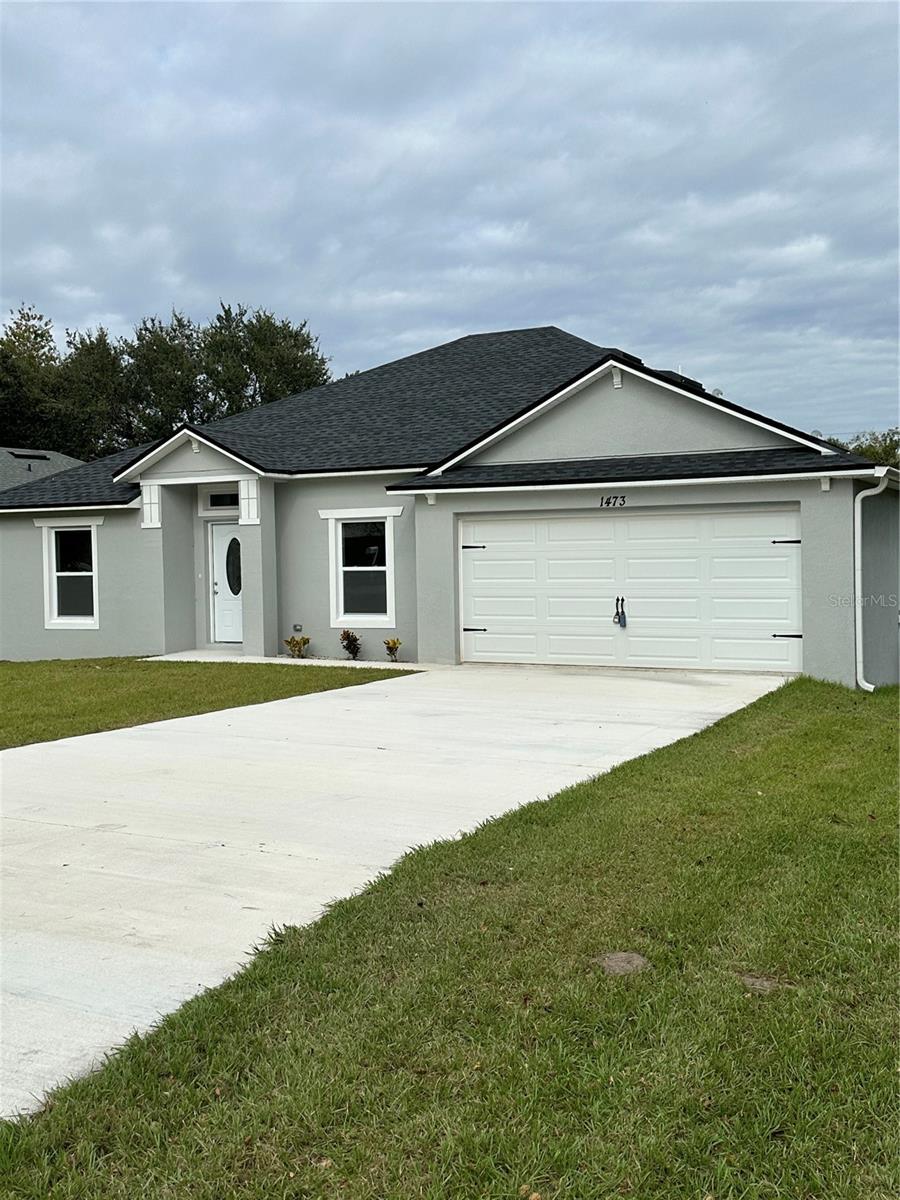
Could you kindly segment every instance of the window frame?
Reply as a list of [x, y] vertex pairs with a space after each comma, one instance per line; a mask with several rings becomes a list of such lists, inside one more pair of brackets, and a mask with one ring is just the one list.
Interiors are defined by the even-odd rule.
[[[392, 629], [396, 627], [395, 598], [394, 520], [402, 514], [403, 507], [360, 509], [319, 510], [319, 517], [328, 521], [330, 623], [332, 628], [341, 629], [347, 627]], [[358, 522], [383, 522], [385, 530], [385, 566], [345, 568], [343, 562], [343, 525]], [[385, 571], [386, 611], [382, 614], [345, 612], [344, 607], [344, 570], [371, 571]]]
[[[95, 630], [100, 628], [98, 538], [97, 531], [105, 519], [101, 517], [62, 517], [34, 520], [35, 526], [41, 528], [44, 594], [44, 629]], [[92, 565], [91, 569], [93, 616], [66, 616], [58, 614], [58, 601], [57, 580], [60, 574], [57, 568], [56, 543], [56, 532], [90, 531]], [[88, 572], [78, 572], [80, 576]], [[74, 573], [61, 573], [67, 576]]]
[[[199, 485], [197, 490], [198, 500], [198, 515], [202, 517], [238, 517], [240, 513], [240, 503], [241, 489], [239, 480], [226, 480], [218, 482], [206, 483]], [[213, 493], [222, 494], [231, 493], [237, 495], [239, 501], [231, 506], [213, 506], [210, 502], [210, 498]]]

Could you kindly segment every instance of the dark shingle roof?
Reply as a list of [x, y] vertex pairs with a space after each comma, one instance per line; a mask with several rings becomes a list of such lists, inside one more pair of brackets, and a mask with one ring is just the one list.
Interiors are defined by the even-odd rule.
[[80, 460], [52, 450], [14, 447], [0, 447], [0, 490], [36, 480], [80, 464]]
[[468, 336], [280, 401], [227, 418], [203, 427], [212, 440], [258, 466], [287, 473], [425, 466], [439, 461], [585, 372], [610, 352], [554, 327], [547, 327]]
[[0, 509], [43, 507], [59, 507], [127, 504], [141, 493], [138, 485], [113, 482], [113, 476], [134, 458], [139, 448], [129, 448], [108, 457], [78, 466], [47, 477], [0, 492]]
[[[198, 428], [205, 438], [263, 471], [291, 474], [432, 467], [460, 453], [610, 359], [636, 367], [646, 374], [708, 398], [731, 412], [759, 416], [705, 392], [701, 385], [687, 377], [648, 368], [638, 359], [617, 349], [600, 347], [552, 326], [469, 336]], [[114, 483], [112, 479], [154, 447], [139, 447], [0, 493], [0, 509], [129, 503], [138, 493], [135, 485]], [[768, 419], [770, 426], [798, 435], [792, 428]]]
[[421, 475], [389, 486], [386, 491], [426, 490], [435, 492], [455, 488], [482, 488], [553, 484], [608, 483], [612, 485], [649, 480], [702, 479], [751, 475], [771, 475], [851, 469], [876, 465], [869, 459], [845, 452], [824, 456], [815, 450], [798, 446], [783, 448], [533, 462], [485, 464], [453, 468], [438, 476]]

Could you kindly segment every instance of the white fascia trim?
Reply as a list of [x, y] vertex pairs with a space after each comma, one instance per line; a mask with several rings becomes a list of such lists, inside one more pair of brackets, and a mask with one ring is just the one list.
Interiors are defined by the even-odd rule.
[[640, 371], [626, 364], [612, 360], [602, 365], [559, 391], [469, 448], [440, 464], [428, 473], [433, 476], [439, 476], [445, 471], [507, 436], [521, 426], [526, 424], [579, 391], [602, 375], [613, 370], [624, 371], [648, 382], [704, 404], [726, 414], [816, 450], [825, 456], [836, 453], [810, 439], [786, 431], [765, 420], [734, 411], [709, 399]]
[[136, 462], [113, 477], [114, 482], [131, 481], [140, 475], [141, 471], [145, 470], [168, 455], [171, 450], [187, 441], [198, 442], [238, 464], [255, 475], [259, 475], [265, 473], [237, 455], [206, 439], [201, 435], [184, 429], [173, 434], [161, 445], [146, 454]]
[[424, 466], [369, 470], [292, 473], [263, 472], [264, 476], [281, 480], [312, 480], [330, 478], [347, 478], [371, 476], [420, 474], [428, 469]]
[[[21, 508], [0, 509], [0, 517], [6, 514], [27, 514], [51, 512], [56, 513], [87, 513], [99, 511], [106, 512], [122, 510], [132, 510], [140, 508], [140, 497], [125, 504], [88, 505], [82, 506], [73, 505], [50, 508], [46, 506]], [[51, 524], [59, 523], [51, 520]], [[81, 523], [86, 524], [90, 522], [86, 521]]]
[[648, 487], [687, 486], [710, 484], [787, 481], [828, 478], [868, 478], [877, 474], [879, 468], [854, 471], [811, 472], [787, 474], [733, 476], [700, 478], [685, 478], [658, 480], [617, 480], [602, 482], [574, 483], [559, 483], [473, 487], [443, 488], [436, 489], [422, 488], [407, 491], [395, 490], [394, 495], [433, 495], [483, 493], [499, 493], [560, 490], [617, 490], [623, 488]]
[[404, 509], [401, 505], [395, 507], [318, 510], [319, 517], [323, 519], [362, 520], [384, 519], [390, 517], [399, 517]]

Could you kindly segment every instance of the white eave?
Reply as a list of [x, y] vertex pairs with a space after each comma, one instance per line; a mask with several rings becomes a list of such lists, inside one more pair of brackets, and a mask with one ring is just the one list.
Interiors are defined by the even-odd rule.
[[625, 488], [685, 486], [712, 484], [755, 483], [842, 478], [857, 479], [878, 476], [888, 470], [893, 480], [899, 477], [896, 469], [874, 466], [870, 468], [856, 468], [840, 471], [821, 470], [789, 473], [735, 475], [712, 477], [692, 477], [653, 479], [618, 479], [595, 482], [553, 482], [526, 484], [474, 485], [461, 485], [454, 487], [422, 485], [413, 489], [390, 488], [389, 495], [402, 495], [488, 494], [493, 493], [562, 490], [614, 490]]

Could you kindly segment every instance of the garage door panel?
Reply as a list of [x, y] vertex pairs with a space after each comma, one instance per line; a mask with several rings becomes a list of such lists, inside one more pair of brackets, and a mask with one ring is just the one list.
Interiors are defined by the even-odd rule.
[[670, 583], [674, 580], [683, 581], [699, 582], [701, 574], [699, 557], [690, 555], [682, 557], [636, 558], [631, 556], [626, 559], [624, 575], [626, 582], [647, 584], [656, 582], [662, 584]]
[[488, 582], [514, 580], [525, 582], [535, 582], [537, 577], [537, 568], [535, 560], [506, 560], [494, 558], [477, 560], [472, 563], [472, 573], [471, 578], [476, 582]]
[[756, 638], [748, 637], [712, 638], [713, 663], [721, 669], [754, 669], [796, 671], [800, 669], [800, 641], [792, 639]]
[[744, 513], [736, 514], [716, 514], [708, 518], [710, 525], [710, 539], [713, 543], [725, 541], [732, 545], [770, 547], [774, 539], [799, 537], [799, 514], [795, 511], [772, 511], [757, 513], [752, 522], [748, 522]]
[[639, 665], [681, 665], [692, 666], [701, 663], [701, 640], [699, 636], [687, 637], [668, 634], [664, 636], [638, 635], [629, 638], [629, 659]]
[[793, 627], [798, 619], [796, 597], [786, 594], [782, 596], [759, 597], [713, 597], [710, 601], [710, 615], [713, 622], [765, 624], [774, 632], [780, 631], [775, 626], [789, 625]]
[[538, 602], [536, 596], [488, 596], [482, 595], [473, 598], [468, 610], [475, 619], [502, 618], [514, 620], [531, 618], [535, 619], [538, 614]]
[[601, 518], [576, 518], [572, 519], [556, 518], [546, 522], [546, 542], [554, 546], [564, 543], [594, 548], [598, 545], [612, 545], [615, 540], [615, 525], [610, 521], [606, 521]]
[[616, 649], [614, 639], [609, 636], [584, 636], [576, 633], [569, 635], [550, 635], [547, 640], [548, 656], [554, 661], [576, 663], [588, 661], [600, 663], [614, 663], [616, 659]]
[[725, 555], [715, 554], [710, 558], [710, 578], [712, 582], [739, 582], [774, 583], [783, 584], [794, 575], [792, 558], [781, 554], [761, 556]]
[[658, 542], [662, 546], [671, 546], [679, 544], [696, 545], [700, 538], [695, 517], [690, 516], [678, 517], [662, 515], [658, 517], [651, 516], [624, 518], [622, 525], [624, 537], [629, 544], [640, 546], [648, 542]]
[[614, 610], [614, 600], [611, 596], [606, 598], [594, 595], [551, 595], [546, 597], [546, 615], [549, 621], [569, 620], [573, 621], [598, 620], [610, 621]]
[[626, 596], [626, 609], [628, 618], [638, 621], [642, 620], [672, 622], [697, 621], [701, 620], [701, 602], [697, 596], [640, 596], [630, 599]]
[[[463, 524], [462, 566], [464, 625], [477, 628], [463, 634], [463, 657], [468, 660], [612, 664], [625, 666], [799, 671], [802, 665], [800, 569], [800, 528], [798, 511], [744, 510], [731, 512], [624, 513], [605, 512], [592, 517], [486, 519]], [[622, 630], [611, 621], [617, 595], [625, 595], [629, 624]]]
[[467, 543], [488, 543], [492, 549], [503, 545], [518, 546], [536, 544], [537, 530], [534, 521], [505, 520], [501, 521], [468, 523], [463, 526], [463, 541]]
[[579, 582], [609, 581], [615, 578], [615, 563], [613, 559], [583, 559], [575, 557], [568, 559], [547, 558], [546, 563], [546, 576], [549, 582], [564, 581]]

